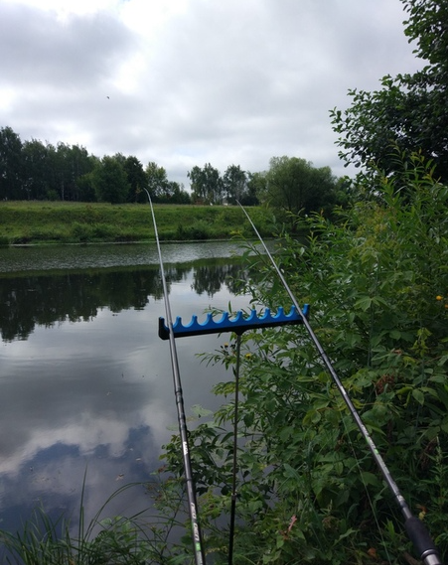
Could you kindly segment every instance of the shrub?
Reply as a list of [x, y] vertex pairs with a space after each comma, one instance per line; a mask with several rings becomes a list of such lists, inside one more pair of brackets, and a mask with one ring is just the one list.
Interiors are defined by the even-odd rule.
[[[446, 389], [448, 354], [446, 330], [448, 318], [448, 188], [434, 180], [431, 167], [415, 154], [405, 179], [374, 172], [360, 180], [360, 194], [375, 194], [361, 199], [334, 224], [316, 214], [305, 223], [311, 232], [306, 246], [286, 235], [277, 258], [289, 283], [301, 303], [311, 302], [312, 325], [413, 512], [423, 518], [446, 559], [448, 544], [445, 521], [448, 510], [448, 394]], [[238, 529], [235, 550], [244, 563], [373, 563], [377, 560], [401, 564], [406, 552], [413, 551], [402, 528], [402, 516], [343, 402], [322, 366], [320, 357], [301, 327], [288, 327], [244, 334], [240, 387], [243, 398], [239, 411]], [[191, 451], [208, 545], [217, 549], [216, 563], [227, 560], [223, 522], [229, 516], [232, 448], [227, 430], [233, 418], [232, 402], [219, 409], [211, 421], [191, 432]], [[248, 285], [255, 301], [269, 307], [288, 306], [290, 301], [270, 264], [260, 255], [255, 258], [261, 278]], [[229, 347], [205, 356], [208, 361], [235, 367], [235, 348]], [[177, 438], [165, 448], [169, 469], [180, 474], [179, 445]], [[234, 392], [233, 381], [219, 384], [214, 391], [225, 396]]]
[[78, 222], [73, 222], [71, 229], [71, 233], [74, 239], [78, 241], [85, 242], [91, 240], [93, 236], [94, 232], [94, 226]]
[[210, 238], [210, 229], [208, 225], [203, 221], [197, 221], [194, 225], [188, 226], [184, 226], [180, 223], [177, 228], [175, 239], [182, 240], [205, 240]]

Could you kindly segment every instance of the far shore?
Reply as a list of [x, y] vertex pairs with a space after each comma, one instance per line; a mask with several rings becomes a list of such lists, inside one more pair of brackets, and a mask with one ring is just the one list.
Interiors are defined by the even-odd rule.
[[[149, 207], [141, 204], [114, 205], [103, 203], [29, 201], [2, 201], [0, 205], [0, 245], [21, 245], [88, 244], [109, 243], [119, 244], [130, 243], [148, 243], [154, 241], [155, 235]], [[155, 204], [154, 208], [160, 242], [221, 241], [240, 236], [249, 239], [254, 237], [253, 229], [238, 206], [212, 206]], [[251, 217], [262, 237], [274, 237], [280, 229], [276, 224], [272, 212], [265, 207], [258, 206], [248, 208]]]

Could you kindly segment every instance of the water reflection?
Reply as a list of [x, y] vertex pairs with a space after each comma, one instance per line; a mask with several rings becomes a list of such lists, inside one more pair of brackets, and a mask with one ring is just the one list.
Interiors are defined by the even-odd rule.
[[[6, 273], [39, 270], [44, 271], [67, 269], [108, 268], [112, 267], [158, 265], [158, 253], [155, 243], [134, 244], [73, 246], [34, 246], [0, 247], [0, 273]], [[206, 241], [178, 244], [169, 243], [162, 245], [162, 251], [164, 263], [176, 263], [218, 258], [229, 257], [239, 248], [238, 243], [226, 241], [220, 242], [210, 242]]]
[[[50, 276], [40, 275], [5, 278], [1, 281], [0, 292], [0, 333], [4, 341], [12, 341], [17, 338], [24, 340], [33, 332], [36, 325], [50, 326], [57, 322], [69, 321], [74, 322], [90, 320], [97, 316], [100, 309], [108, 307], [114, 314], [130, 308], [142, 311], [148, 303], [150, 296], [156, 300], [163, 299], [163, 287], [158, 267], [152, 266], [138, 269], [90, 271], [86, 274], [72, 273]], [[217, 260], [213, 260], [204, 265], [181, 264], [169, 265], [165, 268], [168, 290], [170, 291], [172, 284], [192, 279], [191, 287], [198, 295], [205, 294], [212, 298], [225, 283], [232, 294], [237, 290], [241, 276], [241, 267], [238, 263], [230, 264]]]
[[[126, 482], [150, 480], [152, 471], [159, 466], [160, 446], [168, 440], [177, 421], [168, 346], [157, 337], [157, 319], [164, 314], [161, 280], [155, 265], [76, 272], [68, 271], [51, 275], [39, 273], [2, 276], [0, 283], [0, 326], [3, 342], [0, 348], [0, 412], [1, 416], [0, 451], [0, 519], [2, 527], [16, 530], [38, 500], [56, 516], [63, 511], [76, 516], [84, 473], [87, 467], [86, 498], [86, 517], [92, 516], [112, 492]], [[214, 260], [207, 263], [166, 265], [172, 312], [186, 320], [211, 306], [226, 309], [230, 300], [235, 308], [247, 307], [247, 299], [233, 296], [231, 277], [240, 278], [242, 274], [239, 263]], [[195, 403], [214, 409], [219, 401], [208, 394], [213, 383], [230, 377], [220, 366], [212, 369], [200, 363], [195, 353], [217, 349], [226, 337], [205, 336], [177, 341], [187, 413]], [[127, 514], [147, 506], [149, 502], [143, 490], [136, 489], [115, 500], [108, 509], [109, 514]]]

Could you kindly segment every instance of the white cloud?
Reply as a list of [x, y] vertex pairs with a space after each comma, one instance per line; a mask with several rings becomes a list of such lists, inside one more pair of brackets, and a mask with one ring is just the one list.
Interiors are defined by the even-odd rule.
[[216, 2], [209, 0], [179, 0], [151, 2], [147, 0], [38, 0], [6, 1], [0, 5], [0, 106], [3, 126], [10, 125], [24, 140], [32, 137], [53, 142], [81, 143], [98, 156], [120, 152], [137, 156], [145, 164], [152, 159], [166, 168], [170, 179], [187, 183], [186, 172], [193, 166], [210, 162], [223, 172], [229, 164], [239, 164], [248, 171], [265, 170], [271, 156], [293, 155], [309, 159], [319, 166], [330, 165], [336, 173], [342, 173], [328, 111], [336, 106], [343, 108], [348, 104], [347, 88], [375, 89], [381, 76], [415, 69], [419, 66], [403, 33], [401, 0], [255, 0]]

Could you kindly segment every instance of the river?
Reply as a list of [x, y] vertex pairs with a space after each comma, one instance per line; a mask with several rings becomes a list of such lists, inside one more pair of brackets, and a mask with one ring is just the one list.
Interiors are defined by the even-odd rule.
[[[126, 483], [148, 481], [160, 464], [161, 447], [178, 428], [168, 341], [160, 341], [157, 334], [158, 318], [166, 315], [156, 245], [118, 245], [0, 248], [0, 330], [2, 339], [0, 353], [0, 528], [16, 531], [40, 503], [53, 519], [63, 514], [76, 520], [85, 475], [84, 506], [87, 520], [95, 514], [113, 492]], [[162, 249], [169, 290], [172, 313], [187, 323], [195, 313], [201, 318], [207, 308], [249, 308], [249, 297], [235, 295], [235, 280], [242, 275], [242, 266], [232, 258], [238, 244], [205, 242], [198, 244], [166, 244]], [[211, 367], [201, 362], [196, 353], [218, 349], [228, 338], [225, 334], [177, 339], [177, 345], [186, 412], [194, 416], [194, 406], [198, 405], [214, 410], [221, 401], [209, 392], [215, 382], [233, 378], [220, 366]], [[143, 486], [128, 490], [108, 504], [104, 515], [129, 515], [149, 505], [149, 499]]]

